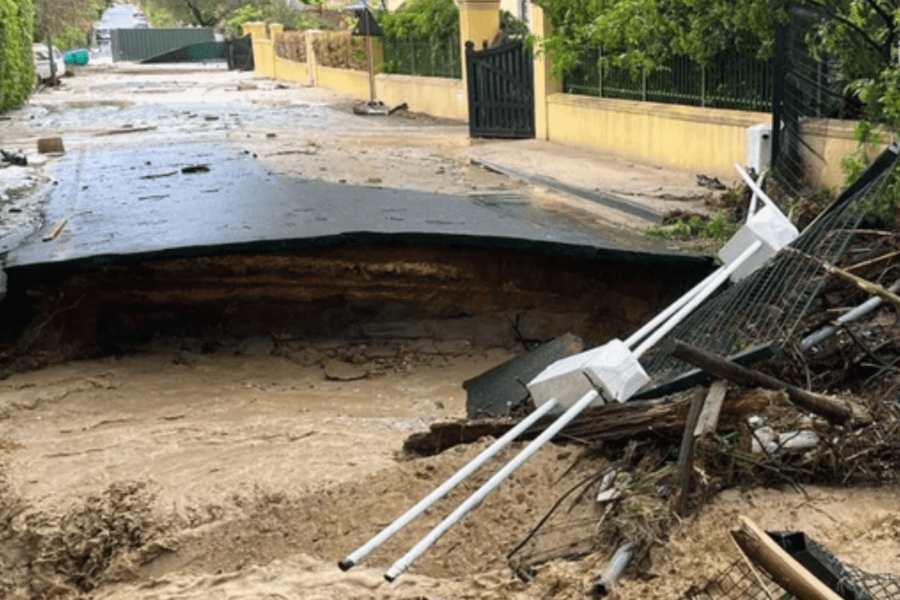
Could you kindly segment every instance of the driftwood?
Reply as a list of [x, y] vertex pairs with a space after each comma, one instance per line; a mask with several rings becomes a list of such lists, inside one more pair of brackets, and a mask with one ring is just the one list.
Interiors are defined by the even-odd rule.
[[694, 392], [684, 430], [678, 460], [676, 485], [677, 491], [676, 512], [681, 516], [685, 515], [686, 504], [693, 470], [695, 441], [694, 429], [697, 425], [706, 400], [707, 390], [699, 386]]
[[769, 574], [773, 581], [799, 600], [841, 600], [841, 597], [808, 571], [784, 550], [751, 520], [741, 516], [739, 529], [731, 532], [733, 538], [750, 560]]
[[831, 274], [854, 285], [861, 290], [871, 295], [876, 296], [900, 309], [900, 298], [894, 293], [880, 285], [853, 274], [843, 269], [837, 267], [826, 262], [822, 262], [825, 269]]
[[[608, 404], [589, 409], [564, 429], [556, 439], [577, 441], [590, 444], [627, 439], [650, 432], [669, 434], [679, 433], [684, 429], [691, 400], [683, 398], [678, 400], [650, 400]], [[485, 436], [499, 437], [514, 426], [517, 421], [506, 418], [502, 419], [475, 421], [461, 420], [443, 421], [432, 424], [428, 432], [415, 433], [406, 439], [403, 449], [406, 454], [425, 456], [437, 454], [455, 445], [473, 442]], [[722, 407], [722, 413], [730, 415], [745, 415], [763, 412], [773, 402], [778, 401], [779, 394], [755, 392], [741, 396], [726, 399]], [[545, 417], [520, 439], [526, 440], [535, 437], [555, 419]]]
[[807, 391], [772, 377], [727, 361], [717, 356], [674, 339], [663, 350], [674, 357], [700, 368], [717, 377], [724, 378], [740, 385], [766, 388], [785, 391], [793, 404], [835, 422], [841, 423], [848, 422], [860, 424], [868, 424], [872, 422], [871, 414], [856, 402]]

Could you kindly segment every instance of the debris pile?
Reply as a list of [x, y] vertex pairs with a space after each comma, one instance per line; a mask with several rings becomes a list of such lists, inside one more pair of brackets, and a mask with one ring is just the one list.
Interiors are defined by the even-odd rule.
[[[804, 485], [900, 484], [900, 298], [895, 293], [900, 287], [900, 232], [894, 224], [878, 224], [873, 217], [893, 181], [898, 148], [892, 148], [799, 236], [753, 268], [730, 268], [731, 286], [714, 293], [688, 317], [643, 341], [638, 333], [625, 341], [610, 367], [610, 352], [602, 348], [562, 357], [526, 385], [532, 395], [523, 403], [513, 381], [506, 381], [508, 403], [476, 399], [468, 414], [499, 413], [499, 418], [434, 424], [429, 433], [412, 436], [404, 446], [407, 453], [434, 453], [478, 435], [506, 435], [524, 414], [534, 416], [559, 401], [567, 409], [563, 417], [543, 416], [523, 437], [539, 441], [553, 431], [557, 442], [581, 444], [606, 467], [570, 486], [508, 557], [509, 566], [526, 582], [534, 578], [539, 565], [558, 558], [576, 559], [592, 553], [618, 557], [599, 580], [596, 592], [610, 591], [621, 573], [639, 575], [649, 567], [651, 547], [663, 544], [676, 523], [699, 510], [717, 492], [732, 487], [787, 486], [805, 494]], [[750, 547], [782, 544], [790, 552], [788, 538], [762, 534], [746, 521], [733, 536], [746, 556], [704, 589], [691, 591], [685, 598], [833, 597], [797, 591], [791, 587], [802, 570], [785, 577], [779, 559], [753, 557]], [[855, 570], [857, 581], [880, 581], [879, 593], [842, 594], [850, 567], [832, 581], [809, 581], [844, 598], [898, 598], [897, 577], [883, 578]], [[621, 358], [634, 346], [647, 382], [637, 394], [630, 391], [625, 372], [631, 363]], [[477, 378], [478, 387], [505, 390], [502, 378], [523, 369], [512, 363]], [[757, 230], [758, 239], [741, 256], [761, 247], [768, 232]], [[535, 394], [537, 380], [551, 390]], [[757, 571], [760, 566], [772, 579], [765, 583]], [[560, 422], [570, 414], [578, 414], [559, 429]]]

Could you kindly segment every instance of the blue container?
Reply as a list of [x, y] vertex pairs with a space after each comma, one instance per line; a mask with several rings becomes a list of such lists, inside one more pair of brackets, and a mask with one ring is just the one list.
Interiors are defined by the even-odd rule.
[[89, 52], [85, 49], [73, 49], [75, 50], [70, 50], [64, 53], [63, 56], [65, 63], [69, 65], [77, 65], [82, 66], [87, 64], [89, 60]]

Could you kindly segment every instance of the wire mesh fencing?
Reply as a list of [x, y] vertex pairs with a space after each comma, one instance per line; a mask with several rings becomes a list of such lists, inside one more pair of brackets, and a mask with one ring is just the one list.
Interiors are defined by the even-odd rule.
[[[818, 572], [816, 576], [844, 600], [900, 600], [900, 576], [892, 574], [875, 574], [841, 561], [823, 546], [805, 537], [804, 555], [814, 555]], [[678, 600], [767, 600], [791, 598], [789, 592], [772, 580], [764, 570], [750, 564], [747, 559], [741, 558], [731, 564], [713, 577], [704, 586], [690, 588]]]
[[[841, 257], [859, 223], [879, 200], [886, 189], [897, 160], [898, 147], [893, 147], [883, 153], [862, 176], [835, 201], [789, 245], [751, 275], [709, 299], [669, 333], [664, 339], [676, 339], [721, 356], [730, 356], [753, 346], [788, 340], [829, 276], [825, 263], [834, 263]], [[653, 383], [658, 385], [690, 369], [686, 364], [664, 353], [652, 351], [642, 362]]]
[[[790, 9], [790, 19], [776, 32], [773, 99], [773, 144], [772, 167], [777, 180], [785, 189], [787, 195], [793, 198], [807, 197], [816, 192], [808, 183], [808, 173], [822, 168], [827, 163], [824, 146], [826, 137], [820, 130], [826, 118], [859, 118], [861, 109], [858, 101], [844, 94], [844, 85], [839, 79], [839, 63], [817, 52], [815, 45], [818, 31], [834, 19], [818, 5], [798, 4]], [[846, 29], [845, 44], [853, 45], [861, 59], [874, 65], [881, 64], [882, 60], [860, 37], [854, 29]]]
[[703, 586], [689, 589], [679, 600], [769, 600], [773, 598], [781, 598], [783, 594], [778, 586], [767, 577], [752, 569], [745, 560], [739, 559], [720, 572]]

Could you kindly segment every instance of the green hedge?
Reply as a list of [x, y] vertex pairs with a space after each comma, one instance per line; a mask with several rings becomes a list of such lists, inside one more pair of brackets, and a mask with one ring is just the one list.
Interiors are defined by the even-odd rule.
[[34, 62], [31, 45], [34, 23], [33, 0], [0, 0], [0, 113], [20, 105], [30, 96], [35, 80]]

